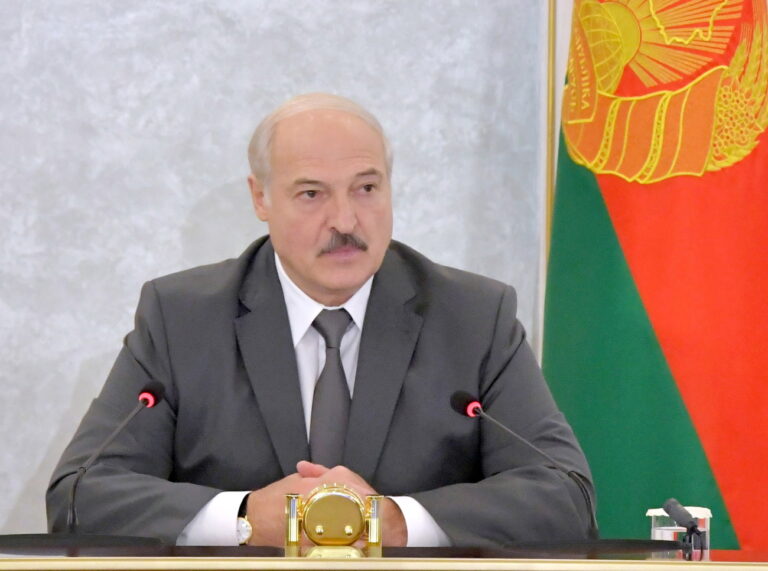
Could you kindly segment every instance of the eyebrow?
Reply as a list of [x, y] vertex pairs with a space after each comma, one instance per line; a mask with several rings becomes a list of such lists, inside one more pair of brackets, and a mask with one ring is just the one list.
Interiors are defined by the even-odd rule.
[[[309, 178], [301, 177], [294, 180], [293, 183], [294, 186], [308, 185], [315, 186], [325, 186], [325, 183], [322, 181]], [[383, 177], [382, 173], [377, 169], [373, 167], [357, 173], [356, 173], [353, 178], [360, 178], [370, 176], [374, 176]]]
[[367, 176], [377, 176], [381, 177], [383, 176], [381, 172], [377, 169], [373, 167], [369, 168], [369, 169], [359, 172], [355, 175], [355, 178], [359, 178]]
[[321, 181], [307, 178], [299, 178], [293, 181], [293, 185], [297, 186], [302, 185], [306, 185], [321, 186], [325, 184]]

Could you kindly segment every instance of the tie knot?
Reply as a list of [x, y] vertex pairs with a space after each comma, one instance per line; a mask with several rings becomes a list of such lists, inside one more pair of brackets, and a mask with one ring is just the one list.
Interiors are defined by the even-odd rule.
[[350, 315], [342, 308], [337, 310], [322, 310], [313, 323], [314, 328], [323, 336], [327, 348], [339, 348], [342, 337], [351, 319]]

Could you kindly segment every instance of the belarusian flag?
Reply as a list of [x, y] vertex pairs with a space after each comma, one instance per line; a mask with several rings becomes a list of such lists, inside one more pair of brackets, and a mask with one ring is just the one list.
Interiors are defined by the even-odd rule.
[[544, 369], [552, 389], [578, 435], [593, 469], [598, 495], [598, 517], [603, 537], [650, 537], [645, 511], [674, 496], [684, 504], [712, 509], [713, 546], [719, 548], [768, 549], [768, 205], [768, 22], [766, 0], [576, 0], [563, 117], [546, 296]]

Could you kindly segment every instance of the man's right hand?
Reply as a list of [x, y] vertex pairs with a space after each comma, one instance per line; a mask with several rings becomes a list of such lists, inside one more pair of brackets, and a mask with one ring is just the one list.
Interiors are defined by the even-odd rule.
[[247, 504], [247, 514], [253, 530], [249, 545], [260, 546], [283, 546], [285, 542], [285, 494], [299, 494], [306, 496], [312, 490], [319, 485], [318, 478], [306, 478], [294, 473], [265, 487], [251, 492]]

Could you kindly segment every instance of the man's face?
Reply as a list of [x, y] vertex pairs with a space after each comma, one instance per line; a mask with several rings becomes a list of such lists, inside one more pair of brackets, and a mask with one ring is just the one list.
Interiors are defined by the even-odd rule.
[[383, 143], [376, 131], [356, 116], [338, 111], [319, 110], [300, 113], [279, 122], [273, 135], [268, 197], [260, 183], [251, 175], [249, 182], [256, 211], [260, 219], [268, 222], [272, 243], [288, 275], [309, 296], [327, 306], [340, 305], [350, 298], [380, 266], [391, 238], [392, 228], [391, 194]]

